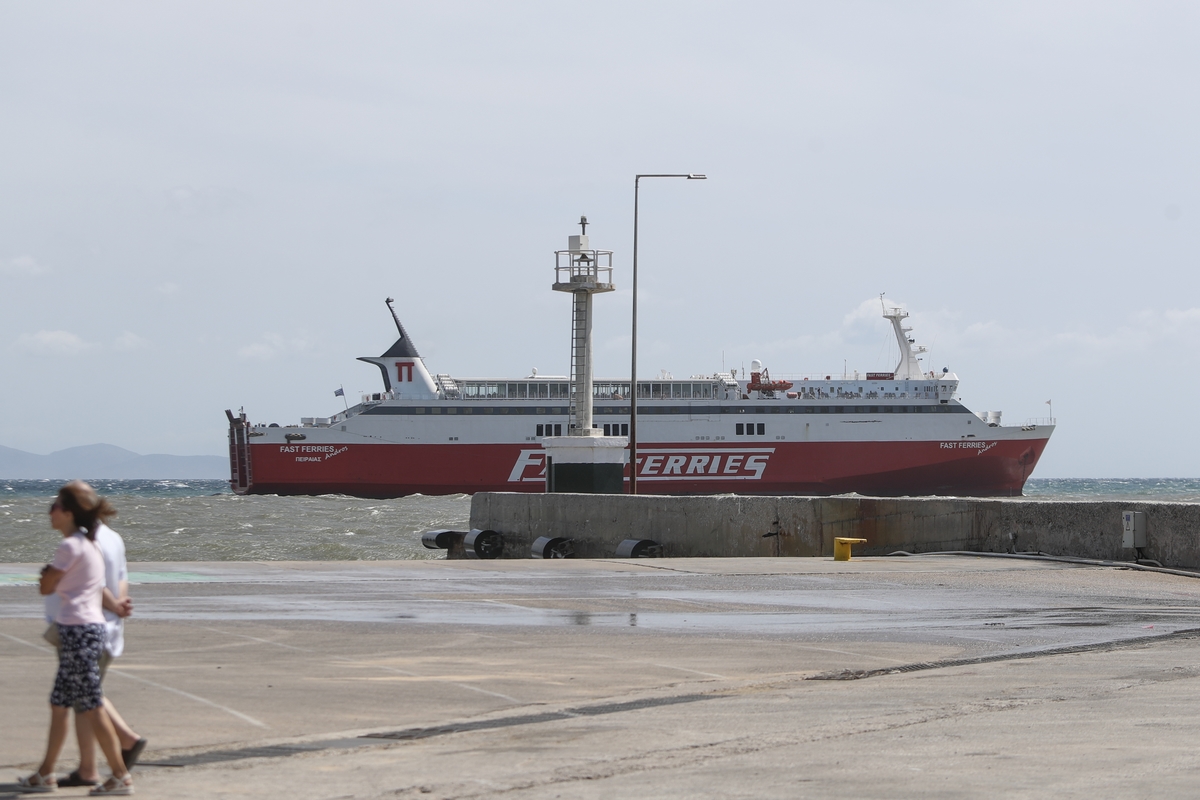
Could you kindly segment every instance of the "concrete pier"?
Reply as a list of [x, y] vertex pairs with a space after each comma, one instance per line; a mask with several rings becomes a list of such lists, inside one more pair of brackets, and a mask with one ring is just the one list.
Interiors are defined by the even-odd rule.
[[855, 546], [855, 554], [881, 555], [900, 550], [916, 553], [951, 550], [990, 552], [1034, 551], [1092, 559], [1132, 560], [1135, 552], [1122, 548], [1122, 510], [1139, 510], [1147, 514], [1149, 543], [1144, 556], [1174, 567], [1200, 569], [1200, 504], [1140, 502], [1041, 501], [1018, 499], [920, 498], [707, 496], [703, 497], [481, 493], [472, 498], [471, 527], [500, 531], [505, 537], [505, 558], [528, 558], [530, 544], [540, 536], [571, 537], [577, 557], [612, 558], [622, 539], [649, 539], [661, 544], [667, 557], [795, 557], [832, 556], [834, 537], [866, 538], [867, 544]]
[[[975, 557], [857, 558], [849, 563], [816, 558], [133, 564], [135, 614], [127, 630], [127, 653], [110, 671], [105, 691], [151, 744], [135, 772], [138, 796], [181, 798], [540, 798], [1104, 796], [1191, 797], [1194, 793], [1200, 687], [1200, 579], [1117, 569]], [[11, 780], [34, 767], [44, 746], [54, 657], [43, 641], [34, 564], [0, 564], [0, 771], [0, 798], [17, 796]], [[63, 775], [76, 764], [70, 751], [59, 765]]]

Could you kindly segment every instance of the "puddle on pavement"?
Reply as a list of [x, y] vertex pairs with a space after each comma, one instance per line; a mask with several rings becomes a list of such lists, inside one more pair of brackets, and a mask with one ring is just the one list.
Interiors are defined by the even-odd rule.
[[144, 572], [130, 571], [129, 576], [129, 583], [132, 585], [158, 583], [186, 583], [209, 582], [220, 580], [219, 577], [188, 572]]

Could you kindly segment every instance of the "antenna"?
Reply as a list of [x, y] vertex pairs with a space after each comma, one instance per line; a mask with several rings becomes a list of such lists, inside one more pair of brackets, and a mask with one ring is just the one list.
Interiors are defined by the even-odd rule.
[[586, 236], [586, 229], [588, 222], [586, 216], [581, 216], [580, 219], [581, 233]]
[[385, 302], [390, 311], [398, 331], [401, 337], [405, 337], [406, 334], [400, 322], [393, 306], [394, 298], [388, 297]]

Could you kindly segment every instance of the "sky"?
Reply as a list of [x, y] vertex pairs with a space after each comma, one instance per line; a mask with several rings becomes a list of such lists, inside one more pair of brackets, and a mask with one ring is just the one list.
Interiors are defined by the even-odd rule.
[[244, 407], [252, 421], [289, 423], [341, 409], [333, 390], [380, 391], [379, 370], [354, 358], [382, 354], [395, 338], [388, 295], [431, 371], [467, 378], [568, 372], [570, 297], [552, 291], [554, 255], [587, 214], [592, 246], [614, 250], [616, 292], [595, 298], [596, 376], [629, 376], [634, 174], [705, 172], [708, 181], [643, 180], [639, 216], [639, 376], [708, 374], [761, 359], [774, 375], [891, 370], [898, 354], [878, 298], [906, 308], [928, 368], [958, 373], [961, 399], [974, 411], [1001, 410], [1007, 425], [1052, 414], [1059, 423], [1035, 477], [1196, 477], [1200, 435], [1191, 407], [1200, 391], [1200, 270], [1200, 5], [1180, 2], [552, 2], [29, 2], [0, 3], [0, 444], [39, 453], [103, 441], [141, 453], [225, 454], [226, 410]]

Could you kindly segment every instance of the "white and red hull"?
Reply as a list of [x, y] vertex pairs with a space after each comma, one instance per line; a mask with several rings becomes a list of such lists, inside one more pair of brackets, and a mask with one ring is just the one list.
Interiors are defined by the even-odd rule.
[[[821, 494], [1017, 496], [1035, 467], [1053, 430], [1052, 426], [990, 427], [960, 406], [941, 408], [961, 413], [851, 413], [791, 414], [786, 401], [774, 406], [785, 414], [718, 414], [699, 421], [686, 414], [638, 414], [643, 437], [638, 449], [638, 481], [641, 494]], [[342, 431], [340, 426], [292, 428], [243, 428], [230, 430], [234, 491], [264, 494], [343, 494], [365, 497], [395, 497], [418, 493], [432, 495], [486, 491], [545, 491], [545, 455], [532, 431], [534, 419], [563, 419], [547, 407], [548, 416], [480, 414], [482, 407], [467, 409], [463, 403], [452, 405], [457, 414], [433, 416], [364, 414], [346, 421], [361, 432]], [[766, 420], [764, 435], [732, 435], [736, 424], [749, 418]], [[537, 411], [528, 407], [504, 407], [494, 402], [490, 411]], [[286, 441], [299, 430], [305, 439]]]
[[[824, 495], [851, 492], [883, 496], [916, 495], [1019, 496], [1048, 439], [997, 442], [990, 452], [945, 453], [940, 442], [781, 443], [761, 448], [652, 444], [639, 448], [639, 491], [650, 494], [693, 495], [726, 493], [780, 495]], [[444, 445], [352, 444], [328, 460], [297, 462], [295, 455], [265, 444], [249, 447], [254, 481], [242, 491], [257, 494], [300, 495], [337, 494], [381, 498], [418, 494], [435, 495], [489, 491], [544, 492], [544, 453], [518, 444]], [[746, 458], [760, 458], [747, 469]], [[715, 460], [716, 473], [706, 473]]]
[[[749, 381], [728, 373], [637, 382], [637, 473], [638, 492], [666, 494], [821, 494], [1019, 496], [1054, 430], [1053, 422], [1001, 427], [999, 412], [973, 413], [956, 400], [958, 376], [923, 371], [901, 309], [885, 310], [903, 355], [895, 371], [772, 381], [759, 362], [752, 362]], [[570, 405], [577, 389], [566, 378], [462, 379], [431, 375], [396, 317], [399, 339], [382, 356], [359, 359], [380, 368], [385, 390], [332, 417], [307, 419], [294, 426], [254, 424], [228, 411], [232, 488], [240, 494], [342, 494], [377, 498], [496, 491], [545, 491], [545, 438], [563, 436], [580, 419]], [[592, 426], [605, 436], [624, 437], [629, 433], [632, 387], [628, 379], [592, 381]]]

